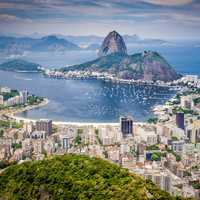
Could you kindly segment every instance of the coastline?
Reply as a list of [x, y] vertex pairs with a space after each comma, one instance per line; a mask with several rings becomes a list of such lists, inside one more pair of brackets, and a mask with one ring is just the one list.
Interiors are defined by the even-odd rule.
[[[36, 119], [28, 118], [16, 116], [16, 114], [37, 108], [45, 106], [49, 103], [49, 100], [46, 98], [44, 98], [44, 101], [37, 105], [29, 106], [22, 109], [18, 109], [13, 111], [10, 113], [9, 113], [5, 115], [12, 120], [15, 120], [17, 122], [32, 122], [34, 123], [38, 120]], [[52, 121], [53, 125], [59, 125], [63, 126], [67, 125], [74, 126], [93, 126], [99, 128], [97, 127], [106, 126], [119, 126], [119, 122], [79, 122], [61, 121]], [[143, 124], [146, 122], [133, 122], [136, 124]]]
[[[37, 105], [28, 106], [24, 108], [20, 108], [15, 110], [11, 110], [11, 113], [6, 114], [6, 118], [7, 117], [18, 122], [35, 122], [38, 120], [36, 119], [28, 118], [16, 116], [16, 114], [17, 114], [30, 110], [45, 106], [49, 103], [50, 100], [46, 98], [44, 98], [44, 101]], [[111, 126], [116, 126], [119, 124], [116, 122], [79, 122], [61, 121], [53, 121], [53, 124], [56, 125], [68, 125], [85, 126], [96, 126], [94, 127], [102, 126], [113, 125]]]
[[19, 108], [12, 108], [8, 110], [3, 110], [0, 112], [1, 116], [3, 115], [8, 118], [18, 121], [19, 121], [19, 119], [26, 121], [34, 121], [31, 119], [25, 118], [21, 118], [15, 115], [29, 110], [31, 110], [41, 107], [45, 106], [49, 103], [49, 99], [45, 98], [44, 99], [41, 103], [40, 103], [36, 105], [30, 105], [25, 107]]
[[175, 82], [177, 81], [170, 81], [166, 82], [157, 80], [158, 81], [147, 81], [140, 79], [137, 80], [133, 79], [125, 79], [119, 78], [112, 74], [96, 72], [91, 72], [85, 71], [87, 72], [77, 71], [73, 71], [75, 72], [70, 71], [66, 73], [64, 73], [59, 71], [55, 71], [46, 70], [43, 74], [44, 77], [55, 79], [60, 79], [71, 80], [69, 79], [76, 80], [85, 80], [90, 79], [101, 80], [107, 82], [122, 84], [135, 84], [151, 86], [164, 87], [172, 88], [177, 89], [178, 87], [178, 86]]
[[[68, 125], [75, 126], [92, 126], [96, 127], [101, 126], [116, 126], [120, 123], [114, 122], [107, 122], [109, 123], [103, 122], [78, 122], [62, 121], [53, 121], [52, 123], [55, 125], [62, 125], [60, 126], [64, 125], [63, 126], [67, 125], [70, 126]], [[27, 122], [35, 122], [38, 120], [34, 119], [21, 117], [15, 116], [11, 117], [18, 122], [22, 122], [20, 121]]]
[[[49, 103], [50, 100], [46, 98], [44, 98], [43, 102], [37, 105], [28, 106], [23, 108], [20, 108], [12, 110], [11, 111], [6, 113], [5, 116], [11, 119], [11, 120], [15, 120], [17, 122], [31, 122], [35, 123], [38, 119], [29, 118], [17, 116], [16, 115], [20, 113], [38, 108], [45, 106]], [[116, 126], [120, 124], [117, 122], [92, 122], [70, 121], [56, 121], [54, 119], [52, 123], [55, 125], [59, 125], [64, 126], [64, 125], [81, 126], [96, 126], [94, 127], [102, 126], [106, 126], [110, 125], [111, 126]], [[161, 105], [157, 105], [152, 108], [153, 114], [155, 116], [156, 116], [156, 112], [153, 110], [158, 106], [162, 106], [162, 108], [165, 104], [165, 103]], [[147, 122], [134, 121], [138, 124], [143, 124]], [[167, 100], [168, 102], [171, 98]]]

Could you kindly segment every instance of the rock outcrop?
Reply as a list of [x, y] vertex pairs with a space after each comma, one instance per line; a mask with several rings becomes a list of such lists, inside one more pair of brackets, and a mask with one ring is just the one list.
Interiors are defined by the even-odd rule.
[[116, 32], [117, 31], [113, 31], [109, 33], [104, 40], [102, 44], [100, 49], [99, 50], [99, 54], [98, 52], [99, 57], [107, 55], [114, 53], [118, 53], [126, 55], [127, 53], [127, 49], [124, 41], [121, 35]]

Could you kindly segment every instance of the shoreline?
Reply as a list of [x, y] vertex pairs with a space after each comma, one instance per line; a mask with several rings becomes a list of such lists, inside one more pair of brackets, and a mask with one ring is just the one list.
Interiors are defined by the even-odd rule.
[[[17, 114], [30, 110], [45, 106], [49, 103], [49, 100], [46, 98], [44, 98], [44, 101], [37, 105], [29, 106], [26, 108], [21, 109], [19, 110], [11, 111], [13, 112], [6, 115], [6, 116], [11, 119], [16, 121], [17, 122], [34, 122], [34, 123], [39, 119], [28, 118], [16, 116], [16, 114]], [[59, 125], [63, 126], [67, 125], [76, 126], [92, 126], [96, 127], [105, 126], [119, 126], [119, 122], [79, 122], [61, 121], [57, 121], [53, 120], [52, 123], [55, 125]], [[147, 122], [133, 122], [136, 124], [144, 124]]]
[[180, 87], [172, 81], [165, 82], [163, 81], [158, 80], [156, 81], [147, 81], [140, 79], [137, 80], [133, 79], [124, 79], [116, 77], [115, 76], [111, 74], [107, 74], [96, 72], [84, 72], [84, 74], [80, 71], [71, 72], [65, 73], [57, 71], [52, 71], [46, 70], [48, 71], [44, 71], [43, 76], [47, 78], [53, 79], [76, 80], [91, 80], [89, 79], [100, 80], [106, 82], [108, 82], [120, 84], [128, 84], [132, 85], [135, 84], [147, 86], [166, 87], [176, 89]]
[[[38, 119], [27, 118], [23, 117], [16, 116], [16, 114], [17, 114], [28, 111], [34, 109], [39, 108], [45, 106], [51, 101], [46, 98], [44, 98], [44, 101], [37, 105], [28, 106], [24, 108], [20, 108], [16, 110], [12, 110], [11, 113], [5, 115], [9, 118], [18, 122], [22, 122], [20, 121], [27, 122], [36, 122]], [[69, 125], [86, 126], [97, 126], [95, 127], [101, 126], [105, 126], [110, 125], [114, 126], [118, 125], [118, 122], [79, 122], [61, 121], [53, 121], [52, 123], [55, 125]]]
[[[17, 121], [20, 117], [16, 116], [16, 114], [17, 114], [31, 110], [45, 106], [49, 103], [49, 99], [45, 98], [44, 99], [44, 100], [40, 103], [36, 105], [29, 105], [24, 107], [18, 108], [12, 108], [8, 110], [2, 110], [1, 116], [4, 115], [4, 116]], [[27, 120], [33, 121], [32, 119], [24, 118], [21, 118], [21, 120], [23, 119], [25, 122], [26, 120], [29, 121]], [[4, 113], [5, 111], [5, 115]]]

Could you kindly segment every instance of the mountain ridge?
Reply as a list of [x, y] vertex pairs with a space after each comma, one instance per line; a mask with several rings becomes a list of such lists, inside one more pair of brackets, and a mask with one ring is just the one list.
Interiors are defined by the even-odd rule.
[[74, 50], [80, 50], [80, 47], [77, 45], [70, 42], [65, 39], [57, 38], [59, 37], [52, 35], [51, 35], [44, 37], [40, 38], [20, 37], [12, 37], [0, 36], [0, 50], [8, 54], [15, 53], [19, 54], [24, 52], [25, 51], [55, 51]]

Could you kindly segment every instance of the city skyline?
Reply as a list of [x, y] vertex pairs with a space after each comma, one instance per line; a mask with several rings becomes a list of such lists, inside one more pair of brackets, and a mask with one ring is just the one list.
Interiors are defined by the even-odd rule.
[[184, 39], [182, 38], [193, 39], [199, 38], [198, 34], [200, 30], [199, 21], [200, 23], [200, 2], [196, 0], [168, 0], [164, 1], [158, 0], [126, 0], [122, 1], [116, 0], [96, 0], [71, 0], [67, 1], [61, 0], [55, 2], [51, 0], [16, 1], [10, 0], [8, 1], [0, 0], [0, 24], [3, 28], [0, 32], [0, 34], [7, 35], [11, 35], [15, 34], [22, 35], [32, 35], [36, 33], [39, 35], [60, 34], [65, 35], [95, 35], [104, 36], [110, 31], [115, 30], [123, 34], [127, 34], [132, 35], [136, 34], [144, 38]]

